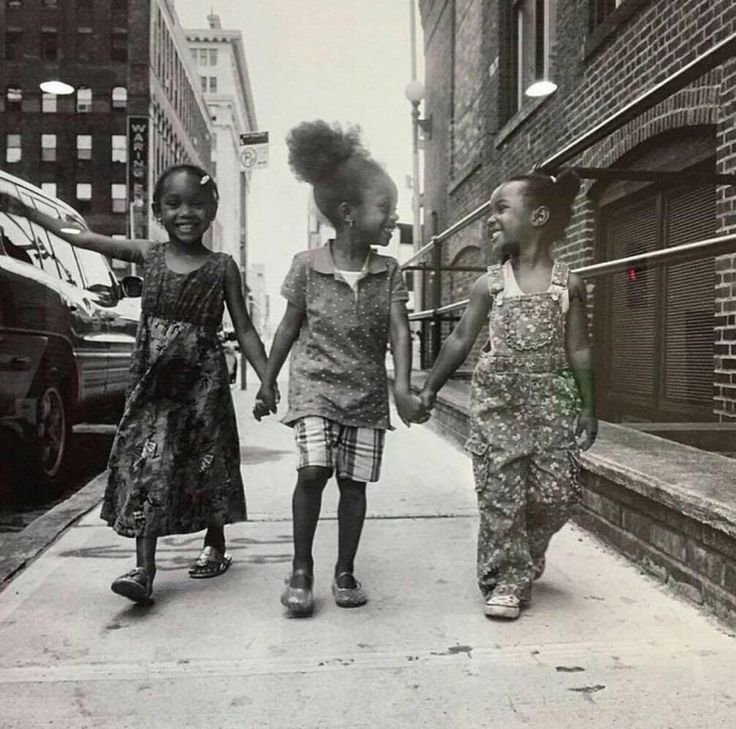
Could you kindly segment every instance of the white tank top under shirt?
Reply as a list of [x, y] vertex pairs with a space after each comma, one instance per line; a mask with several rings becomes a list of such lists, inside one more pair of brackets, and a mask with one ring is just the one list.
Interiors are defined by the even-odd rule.
[[368, 259], [367, 257], [360, 271], [348, 271], [340, 269], [336, 269], [336, 273], [340, 275], [351, 288], [356, 295], [357, 293], [357, 287], [360, 280], [366, 276], [367, 270]]
[[[513, 297], [526, 295], [520, 288], [517, 282], [511, 261], [507, 260], [502, 266], [504, 283], [503, 297]], [[566, 286], [561, 293], [561, 308], [563, 315], [567, 313], [569, 309], [569, 290]], [[547, 290], [550, 291], [552, 287], [552, 282]]]

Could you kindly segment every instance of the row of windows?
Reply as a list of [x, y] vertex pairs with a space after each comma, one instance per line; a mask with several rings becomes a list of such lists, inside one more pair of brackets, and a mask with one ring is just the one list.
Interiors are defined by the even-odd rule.
[[[126, 213], [128, 210], [128, 204], [127, 185], [124, 183], [112, 183], [110, 186], [111, 212], [116, 213]], [[88, 182], [76, 182], [75, 193], [76, 199], [74, 207], [81, 212], [87, 212], [92, 209], [93, 184]], [[58, 187], [56, 182], [42, 182], [39, 187], [47, 194], [54, 197], [58, 197]], [[95, 188], [98, 194], [100, 191], [99, 184]]]
[[217, 65], [218, 59], [218, 49], [214, 48], [209, 49], [201, 48], [194, 48], [190, 51], [195, 62], [200, 66], [208, 66], [213, 67]]
[[[22, 162], [22, 135], [18, 133], [8, 133], [6, 137], [6, 149], [5, 162], [11, 164]], [[128, 163], [128, 147], [127, 136], [114, 134], [110, 136], [111, 144], [111, 162], [116, 163]], [[41, 161], [53, 162], [57, 160], [57, 134], [40, 134]], [[89, 134], [76, 134], [76, 159], [81, 160], [88, 160], [92, 159], [93, 143], [93, 137]]]
[[[9, 85], [6, 90], [6, 111], [23, 111], [23, 91], [21, 87], [16, 85]], [[89, 87], [80, 87], [76, 90], [75, 99], [75, 107], [77, 112], [86, 113], [92, 111], [93, 93]], [[113, 88], [111, 92], [111, 106], [113, 110], [126, 110], [128, 101], [128, 93], [125, 87], [119, 86]], [[56, 113], [58, 109], [58, 95], [43, 93], [41, 103], [41, 111], [45, 113]]]
[[[109, 47], [109, 58], [113, 61], [126, 62], [128, 58], [128, 35], [127, 30], [119, 28], [113, 28], [110, 35], [109, 43], [102, 44], [97, 42], [98, 36], [94, 34], [92, 28], [77, 28], [76, 56], [77, 60], [100, 60], [101, 45]], [[60, 46], [58, 29], [43, 26], [40, 31], [38, 51], [41, 61], [55, 61], [60, 59]], [[5, 35], [5, 60], [24, 60], [28, 52], [29, 43], [21, 29], [17, 28], [7, 28]]]
[[[128, 8], [128, 0], [111, 0], [110, 9], [115, 12], [127, 12]], [[76, 10], [92, 10], [94, 0], [76, 0]], [[55, 9], [61, 6], [60, 0], [41, 0], [40, 4], [42, 8], [49, 9]], [[7, 9], [12, 10], [22, 9], [24, 5], [24, 0], [6, 0], [6, 5]]]

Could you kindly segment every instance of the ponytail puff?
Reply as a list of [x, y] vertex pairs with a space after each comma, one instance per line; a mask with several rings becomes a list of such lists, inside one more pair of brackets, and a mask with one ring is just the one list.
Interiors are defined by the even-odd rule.
[[351, 125], [344, 129], [338, 124], [329, 125], [323, 119], [299, 124], [289, 132], [286, 139], [289, 152], [289, 164], [297, 178], [312, 185], [314, 189], [314, 197], [317, 207], [339, 231], [345, 223], [340, 214], [339, 206], [343, 202], [357, 205], [361, 203], [366, 189], [377, 176], [386, 176], [384, 169], [370, 157], [360, 138], [360, 127]]
[[350, 159], [357, 156], [369, 157], [360, 140], [360, 127], [351, 126], [344, 130], [336, 123], [331, 126], [321, 119], [311, 122], [303, 122], [289, 132], [286, 139], [289, 152], [288, 163], [298, 179], [314, 185], [334, 177], [341, 166]]

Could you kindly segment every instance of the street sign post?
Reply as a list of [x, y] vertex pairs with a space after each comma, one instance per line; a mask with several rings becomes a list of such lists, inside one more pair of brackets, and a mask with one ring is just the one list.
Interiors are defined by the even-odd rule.
[[269, 132], [248, 132], [240, 135], [240, 160], [243, 167], [247, 169], [262, 168], [268, 166]]

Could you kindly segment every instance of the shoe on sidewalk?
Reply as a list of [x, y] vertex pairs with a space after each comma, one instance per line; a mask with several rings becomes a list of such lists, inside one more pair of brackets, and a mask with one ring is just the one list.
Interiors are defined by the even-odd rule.
[[136, 603], [141, 604], [150, 604], [152, 601], [152, 582], [149, 578], [145, 569], [141, 567], [136, 568], [121, 576], [114, 580], [111, 585], [112, 592], [127, 598]]
[[487, 617], [498, 618], [513, 620], [519, 617], [520, 612], [524, 598], [531, 601], [531, 590], [524, 587], [512, 585], [502, 584], [496, 586], [485, 602], [484, 607], [484, 612]]
[[[291, 617], [308, 617], [313, 613], [314, 607], [314, 600], [312, 587], [313, 583], [313, 576], [309, 575], [305, 572], [296, 572], [286, 579], [286, 586], [281, 596], [280, 601], [283, 606], [286, 607]], [[306, 587], [291, 587], [291, 581], [295, 575], [301, 575], [305, 577]]]
[[[356, 581], [349, 572], [343, 572], [336, 577], [332, 584], [332, 592], [337, 606], [344, 608], [353, 608], [362, 606], [366, 604], [368, 600], [367, 596], [360, 582]], [[341, 587], [337, 584], [344, 576], [350, 576], [353, 587]]]

